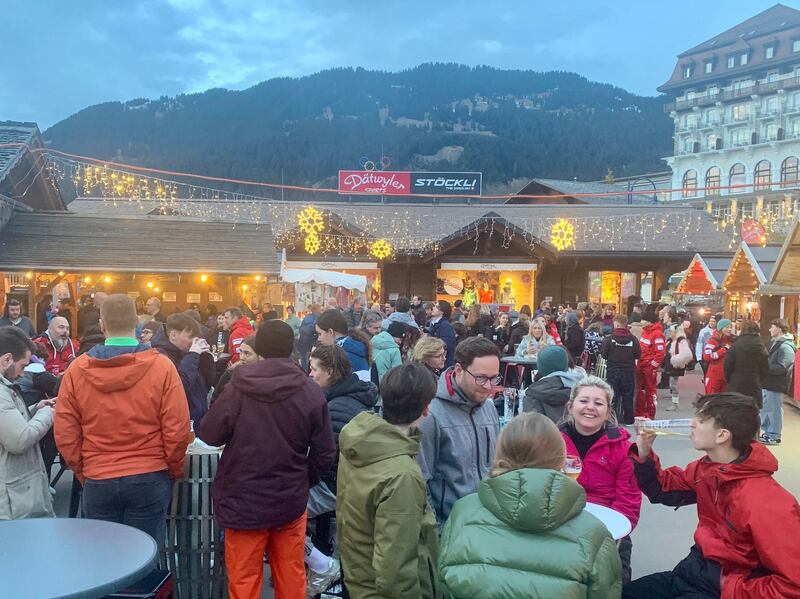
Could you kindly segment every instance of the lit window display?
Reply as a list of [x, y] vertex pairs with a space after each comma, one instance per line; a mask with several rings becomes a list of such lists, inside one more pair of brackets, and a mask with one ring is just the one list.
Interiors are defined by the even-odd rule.
[[637, 294], [638, 278], [638, 273], [610, 271], [590, 271], [588, 278], [588, 298], [590, 302], [614, 305], [618, 310], [626, 305], [627, 298], [633, 295], [640, 295], [648, 299], [652, 286], [652, 273], [641, 273], [642, 281], [641, 292]]
[[461, 298], [467, 308], [475, 303], [507, 305], [514, 309], [518, 309], [525, 304], [533, 306], [536, 264], [518, 264], [474, 265], [482, 268], [472, 268], [473, 264], [443, 263], [441, 269], [437, 270], [437, 280], [436, 299], [452, 302]]

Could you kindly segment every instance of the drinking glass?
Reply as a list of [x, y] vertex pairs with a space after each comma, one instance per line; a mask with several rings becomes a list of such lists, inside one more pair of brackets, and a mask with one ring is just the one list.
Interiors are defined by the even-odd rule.
[[568, 476], [574, 480], [577, 480], [580, 475], [582, 471], [582, 462], [579, 456], [567, 455], [566, 458], [565, 464], [563, 468], [563, 472]]

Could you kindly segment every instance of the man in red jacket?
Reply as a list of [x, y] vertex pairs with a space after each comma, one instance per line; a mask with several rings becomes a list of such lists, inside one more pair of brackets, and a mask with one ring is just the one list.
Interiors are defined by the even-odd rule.
[[78, 347], [70, 337], [70, 325], [66, 318], [56, 315], [50, 322], [47, 330], [40, 336], [32, 340], [38, 345], [45, 349], [48, 354], [45, 365], [47, 371], [56, 376], [63, 375], [69, 365], [76, 357]]
[[230, 332], [228, 347], [228, 352], [231, 356], [230, 360], [230, 364], [234, 364], [240, 360], [240, 345], [244, 339], [255, 333], [255, 332], [249, 320], [238, 307], [230, 307], [225, 310], [223, 318], [223, 327]]
[[256, 333], [255, 350], [263, 359], [252, 364], [243, 364], [236, 367], [231, 378], [200, 424], [199, 437], [208, 444], [226, 446], [212, 488], [215, 518], [225, 529], [225, 560], [227, 565], [229, 596], [233, 599], [250, 599], [261, 596], [263, 577], [263, 555], [268, 553], [276, 597], [295, 599], [306, 598], [305, 549], [306, 513], [309, 491], [332, 466], [336, 451], [327, 402], [319, 386], [310, 379], [290, 357], [294, 346], [294, 335], [290, 326], [281, 320], [266, 320]]
[[800, 533], [800, 507], [796, 499], [772, 478], [779, 464], [767, 448], [753, 440], [759, 432], [760, 423], [759, 410], [752, 398], [736, 393], [719, 393], [702, 396], [697, 400], [691, 435], [693, 447], [708, 454], [683, 469], [676, 467], [662, 469], [658, 458], [652, 451], [655, 432], [640, 431], [630, 452], [638, 485], [651, 502], [672, 506], [696, 504], [699, 520], [690, 554], [671, 571], [649, 575], [623, 586], [623, 599], [705, 598], [738, 599], [787, 599], [800, 597], [800, 553], [795, 545]]
[[635, 416], [653, 419], [656, 413], [656, 404], [657, 396], [656, 377], [661, 364], [666, 354], [666, 341], [661, 322], [657, 321], [644, 327], [639, 341], [641, 348], [641, 354], [637, 364], [636, 373], [636, 381], [637, 389], [635, 411]]

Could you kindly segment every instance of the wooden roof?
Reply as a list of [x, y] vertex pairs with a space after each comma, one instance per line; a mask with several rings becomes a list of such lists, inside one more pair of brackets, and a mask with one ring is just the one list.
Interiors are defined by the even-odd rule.
[[723, 283], [723, 287], [726, 291], [747, 293], [758, 289], [768, 282], [781, 248], [777, 246], [767, 246], [759, 248], [751, 248], [746, 242], [741, 242], [734, 256]]
[[277, 274], [280, 269], [271, 226], [263, 224], [212, 222], [196, 219], [161, 217], [115, 218], [58, 212], [15, 212], [0, 236], [0, 270], [11, 271], [34, 270], [91, 272], [99, 271], [185, 273], [202, 272], [225, 274]]
[[705, 261], [700, 254], [695, 254], [687, 269], [685, 270], [675, 292], [696, 295], [706, 295], [720, 288], [720, 284]]
[[769, 287], [776, 289], [780, 288], [785, 292], [791, 290], [795, 290], [791, 293], [782, 293], [787, 295], [794, 294], [800, 294], [800, 220], [793, 225], [793, 226], [786, 238], [773, 267], [769, 282]]

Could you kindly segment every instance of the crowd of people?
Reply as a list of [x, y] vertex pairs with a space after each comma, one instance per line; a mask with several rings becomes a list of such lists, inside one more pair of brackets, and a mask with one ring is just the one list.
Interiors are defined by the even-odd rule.
[[[631, 304], [629, 315], [604, 305], [550, 306], [492, 313], [489, 306], [403, 298], [367, 308], [363, 300], [309, 306], [301, 320], [292, 306], [228, 307], [219, 314], [214, 306], [165, 315], [156, 296], [138, 304], [124, 294], [97, 294], [78, 311], [79, 339], [70, 337], [70, 318], [54, 313], [41, 332], [9, 301], [0, 331], [0, 518], [54, 517], [48, 467], [58, 452], [73, 473], [84, 517], [121, 522], [146, 531], [161, 545], [172, 481], [182, 478], [191, 429], [208, 445], [225, 446], [213, 485], [214, 516], [222, 528], [229, 594], [233, 599], [260, 597], [266, 554], [276, 598], [313, 597], [341, 579], [345, 595], [356, 598], [515, 597], [800, 597], [800, 555], [792, 545], [800, 527], [798, 501], [772, 479], [778, 462], [766, 446], [780, 443], [783, 395], [790, 389], [796, 347], [785, 320], [771, 322], [769, 347], [762, 344], [758, 322], [736, 323], [714, 314], [704, 324], [668, 305]], [[611, 508], [637, 526], [643, 493], [652, 503], [679, 506], [696, 504], [700, 519], [691, 553], [671, 571], [632, 580], [630, 534], [615, 541], [604, 525], [584, 510], [587, 501]], [[653, 448], [654, 434], [645, 427], [633, 428], [635, 417], [655, 418], [659, 385], [670, 389], [665, 413], [680, 407], [679, 378], [700, 363], [707, 392], [696, 401], [690, 441], [706, 456], [684, 467], [662, 468]], [[517, 416], [501, 419], [511, 388], [521, 395]], [[335, 541], [319, 533], [335, 517]], [[568, 466], [576, 460], [583, 465], [577, 477]]]

